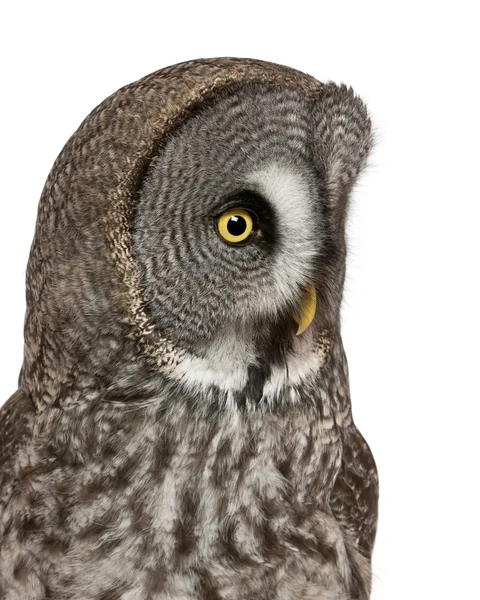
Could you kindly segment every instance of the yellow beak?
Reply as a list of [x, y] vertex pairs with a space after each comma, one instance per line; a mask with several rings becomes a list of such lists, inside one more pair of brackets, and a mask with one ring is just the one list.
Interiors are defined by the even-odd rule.
[[309, 327], [313, 320], [316, 312], [316, 293], [314, 284], [311, 282], [304, 287], [305, 294], [297, 312], [292, 315], [295, 321], [299, 325], [296, 335], [300, 335]]

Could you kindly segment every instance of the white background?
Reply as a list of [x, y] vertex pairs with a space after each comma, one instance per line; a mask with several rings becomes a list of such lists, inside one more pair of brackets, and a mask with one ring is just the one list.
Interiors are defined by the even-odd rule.
[[349, 225], [350, 254], [343, 317], [344, 340], [349, 360], [354, 417], [375, 455], [381, 479], [380, 520], [374, 558], [374, 600], [480, 599], [478, 584], [479, 533], [477, 481], [479, 474], [478, 425], [480, 396], [477, 377], [479, 353], [478, 231], [479, 227], [479, 21], [474, 2], [312, 2], [276, 3], [259, 1], [235, 3], [163, 2], [38, 2], [1, 4], [1, 159], [2, 217], [0, 241], [2, 322], [0, 404], [15, 390], [22, 359], [25, 269], [41, 190], [56, 155], [87, 113], [117, 88], [161, 67], [194, 58], [220, 56], [253, 57], [289, 65], [322, 79], [349, 83], [366, 100], [375, 125], [377, 146], [369, 166], [356, 190]]

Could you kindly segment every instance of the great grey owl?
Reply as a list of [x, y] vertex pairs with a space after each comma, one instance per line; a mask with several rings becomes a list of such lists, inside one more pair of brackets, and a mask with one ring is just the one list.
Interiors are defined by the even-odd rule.
[[371, 587], [371, 558], [377, 523], [378, 477], [371, 451], [352, 420], [347, 364], [340, 335], [340, 311], [346, 259], [345, 225], [350, 191], [365, 165], [372, 143], [371, 123], [364, 103], [346, 85], [324, 84], [292, 68], [252, 59], [225, 58], [194, 60], [161, 70], [115, 92], [85, 119], [56, 160], [42, 194], [28, 267], [24, 359], [17, 390], [0, 412], [0, 598], [8, 600], [367, 600]]

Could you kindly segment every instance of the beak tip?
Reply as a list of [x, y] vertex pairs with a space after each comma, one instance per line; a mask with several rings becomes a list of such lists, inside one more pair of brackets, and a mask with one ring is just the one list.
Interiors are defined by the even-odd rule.
[[293, 317], [298, 325], [298, 329], [296, 333], [296, 337], [300, 335], [309, 327], [313, 320], [316, 313], [316, 291], [313, 283], [309, 282], [305, 288], [305, 295], [300, 306], [298, 315], [294, 313]]

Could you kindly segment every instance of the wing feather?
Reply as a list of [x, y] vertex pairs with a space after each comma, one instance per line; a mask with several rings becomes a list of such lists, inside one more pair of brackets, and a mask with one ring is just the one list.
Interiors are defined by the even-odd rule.
[[336, 518], [349, 534], [352, 540], [362, 554], [370, 558], [372, 553], [376, 535], [378, 512], [379, 484], [377, 469], [372, 453], [369, 446], [353, 422], [344, 433], [344, 444], [341, 468], [333, 489], [330, 500], [330, 506]]
[[19, 451], [32, 439], [35, 412], [35, 408], [30, 398], [24, 391], [19, 388], [0, 409], [0, 523], [5, 508], [11, 497], [19, 478]]

